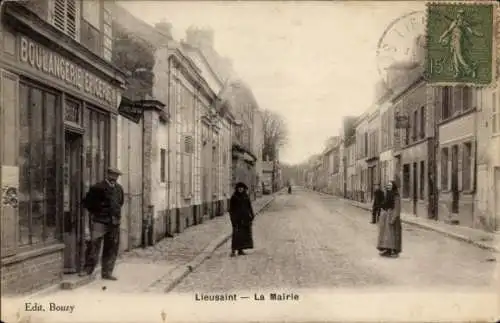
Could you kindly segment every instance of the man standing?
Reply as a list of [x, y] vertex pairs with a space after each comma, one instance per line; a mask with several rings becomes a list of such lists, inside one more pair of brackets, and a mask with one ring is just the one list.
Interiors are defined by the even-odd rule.
[[[106, 179], [92, 186], [85, 197], [83, 203], [84, 207], [89, 211], [92, 230], [91, 234], [91, 238], [87, 241], [85, 270], [84, 274], [91, 275], [97, 266], [101, 244], [103, 244], [102, 259], [102, 268], [101, 275], [103, 279], [110, 280], [118, 280], [112, 274], [115, 264], [119, 248], [119, 243], [121, 211], [124, 201], [124, 193], [121, 185], [116, 182], [121, 174], [119, 170], [112, 168], [108, 168]], [[87, 227], [86, 234], [90, 233]]]
[[372, 215], [372, 219], [371, 224], [377, 223], [380, 215], [380, 211], [384, 201], [385, 196], [383, 191], [380, 189], [380, 185], [379, 184], [375, 184], [374, 198], [373, 202]]

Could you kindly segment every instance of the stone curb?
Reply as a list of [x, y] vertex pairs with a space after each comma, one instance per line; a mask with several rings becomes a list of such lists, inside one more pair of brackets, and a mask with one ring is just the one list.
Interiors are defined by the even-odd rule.
[[[231, 238], [231, 233], [228, 233], [221, 236], [214, 240], [199, 254], [192, 260], [185, 265], [179, 267], [175, 269], [171, 272], [167, 274], [172, 277], [170, 282], [168, 283], [167, 287], [164, 288], [164, 292], [167, 293], [177, 286], [186, 276], [200, 266], [203, 262], [211, 257], [215, 251], [225, 243]], [[276, 192], [269, 200], [262, 205], [259, 209], [255, 211], [256, 215], [257, 215], [269, 205], [273, 202], [278, 192]]]
[[[453, 232], [425, 223], [421, 223], [407, 219], [401, 218], [402, 222], [408, 224], [416, 226], [430, 231], [434, 231], [442, 234], [454, 239], [468, 243], [476, 246], [480, 248], [498, 253], [500, 253], [500, 247], [494, 246], [489, 245], [480, 241], [475, 240], [461, 234]], [[346, 201], [353, 206], [366, 210], [371, 210], [371, 208], [363, 205], [360, 205], [359, 202], [353, 201], [340, 197], [340, 198]], [[317, 192], [321, 194], [334, 197], [338, 197], [338, 196], [328, 194], [321, 192]]]

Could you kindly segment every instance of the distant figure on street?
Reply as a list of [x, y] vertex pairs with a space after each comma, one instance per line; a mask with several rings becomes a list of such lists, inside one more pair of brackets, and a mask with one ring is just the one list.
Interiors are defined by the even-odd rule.
[[292, 188], [291, 184], [288, 184], [288, 194], [291, 194], [292, 192]]
[[[124, 193], [121, 185], [117, 183], [117, 180], [122, 173], [118, 170], [110, 167], [107, 172], [107, 178], [91, 187], [85, 197], [83, 203], [84, 207], [89, 211], [92, 224], [92, 230], [87, 245], [85, 258], [85, 270], [83, 274], [91, 275], [97, 266], [101, 245], [103, 243], [102, 260], [102, 270], [101, 275], [103, 279], [110, 280], [118, 280], [112, 275], [116, 260], [119, 248], [120, 223], [121, 217], [121, 209], [124, 203]], [[86, 227], [86, 234], [90, 233]]]
[[229, 212], [233, 231], [232, 236], [232, 246], [231, 257], [234, 257], [237, 251], [239, 255], [245, 255], [244, 249], [253, 249], [252, 227], [252, 223], [255, 216], [250, 199], [247, 192], [248, 188], [246, 184], [240, 182], [235, 185], [235, 191], [230, 199]]
[[372, 214], [372, 219], [371, 223], [373, 224], [378, 222], [380, 215], [381, 208], [382, 208], [385, 196], [383, 191], [381, 189], [379, 184], [376, 184], [375, 187], [373, 203]]
[[386, 195], [383, 206], [383, 211], [381, 214], [379, 224], [379, 232], [377, 248], [380, 252], [380, 255], [386, 257], [397, 257], [402, 250], [402, 229], [400, 216], [401, 208], [401, 203], [400, 198], [396, 184], [394, 181], [390, 181], [387, 185], [386, 190]]

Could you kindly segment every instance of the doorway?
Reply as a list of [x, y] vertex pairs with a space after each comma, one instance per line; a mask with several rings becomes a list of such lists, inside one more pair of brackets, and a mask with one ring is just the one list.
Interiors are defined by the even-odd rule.
[[72, 132], [65, 132], [65, 148], [63, 172], [63, 199], [64, 223], [63, 227], [65, 248], [64, 251], [64, 269], [65, 273], [77, 273], [80, 269], [80, 261], [81, 251], [83, 247], [81, 207], [82, 189], [82, 163], [81, 159], [82, 153], [82, 135]]
[[494, 170], [494, 184], [495, 204], [495, 230], [500, 230], [500, 167], [495, 167]]
[[413, 215], [417, 215], [418, 192], [418, 164], [414, 162], [413, 165], [413, 171], [412, 190], [412, 195]]
[[458, 178], [459, 174], [458, 163], [458, 147], [459, 146], [455, 145], [452, 148], [452, 152], [451, 175], [451, 181], [452, 203], [452, 213], [459, 213], [459, 195]]

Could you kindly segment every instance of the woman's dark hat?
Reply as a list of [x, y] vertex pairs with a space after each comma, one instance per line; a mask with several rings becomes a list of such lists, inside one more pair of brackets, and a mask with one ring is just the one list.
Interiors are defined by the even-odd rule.
[[248, 187], [245, 183], [241, 182], [239, 182], [235, 185], [235, 189], [237, 189], [241, 187], [241, 188], [248, 189]]

